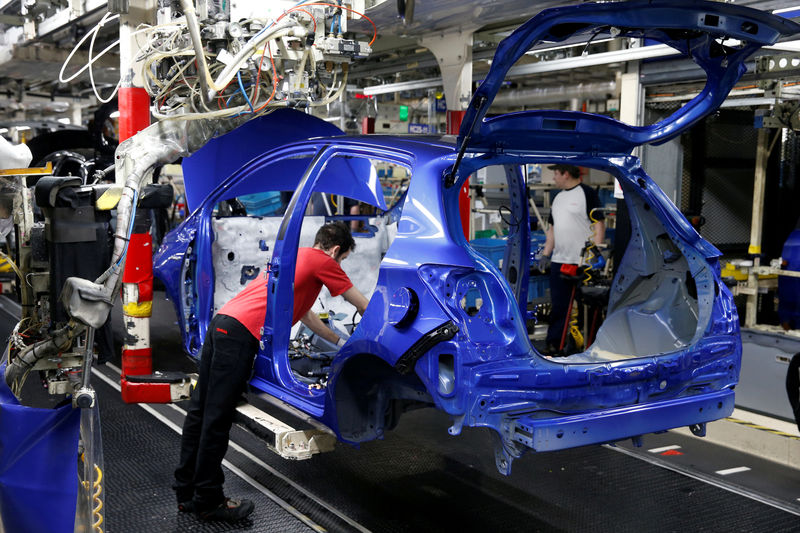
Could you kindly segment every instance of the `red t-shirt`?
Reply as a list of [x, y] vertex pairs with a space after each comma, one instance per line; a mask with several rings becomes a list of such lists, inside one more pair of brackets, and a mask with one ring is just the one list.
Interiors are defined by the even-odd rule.
[[[337, 296], [345, 292], [354, 285], [338, 263], [323, 251], [315, 248], [299, 248], [295, 271], [293, 313], [292, 324], [296, 323], [312, 306], [324, 284], [333, 296]], [[268, 280], [265, 271], [247, 284], [244, 289], [222, 307], [217, 313], [235, 318], [245, 326], [257, 340], [261, 338], [260, 331], [265, 322], [268, 290]]]

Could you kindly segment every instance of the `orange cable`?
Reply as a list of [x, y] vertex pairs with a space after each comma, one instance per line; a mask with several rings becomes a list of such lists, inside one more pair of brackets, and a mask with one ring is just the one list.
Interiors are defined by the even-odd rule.
[[[272, 85], [272, 91], [269, 98], [267, 100], [263, 105], [253, 111], [253, 113], [259, 112], [267, 106], [272, 100], [274, 96], [276, 91], [277, 81], [277, 75], [273, 57], [270, 47], [269, 53], [272, 70], [273, 74]], [[261, 61], [263, 61], [264, 54], [262, 52], [262, 57]], [[266, 46], [265, 51], [266, 53]], [[259, 71], [260, 73], [260, 66]]]

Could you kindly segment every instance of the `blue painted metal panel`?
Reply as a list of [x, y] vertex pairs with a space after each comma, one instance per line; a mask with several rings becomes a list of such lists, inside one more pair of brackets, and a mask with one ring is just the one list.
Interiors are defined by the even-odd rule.
[[183, 340], [184, 350], [194, 356], [202, 342], [203, 338], [198, 336], [197, 326], [195, 322], [196, 308], [185, 309], [184, 290], [194, 295], [196, 291], [193, 272], [187, 280], [183, 280], [184, 265], [195, 260], [196, 255], [187, 253], [195, 238], [200, 217], [190, 217], [166, 235], [154, 257], [153, 274], [164, 283], [167, 294], [175, 309]]
[[247, 122], [235, 130], [212, 140], [192, 155], [182, 160], [188, 212], [192, 212], [217, 185], [250, 160], [276, 147], [300, 140], [321, 136], [342, 135], [342, 131], [331, 124], [310, 115], [292, 109], [280, 109]]
[[635, 435], [713, 421], [729, 416], [734, 410], [734, 393], [731, 389], [716, 392], [643, 405], [635, 405], [556, 418], [547, 418], [537, 419], [524, 417], [516, 421], [514, 439], [536, 451], [551, 451], [592, 444], [614, 442]]

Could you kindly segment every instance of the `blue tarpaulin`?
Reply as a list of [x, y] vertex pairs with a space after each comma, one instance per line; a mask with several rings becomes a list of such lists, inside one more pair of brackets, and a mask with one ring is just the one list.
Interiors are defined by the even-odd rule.
[[[6, 533], [23, 532], [59, 533], [74, 531], [78, 483], [77, 460], [78, 440], [80, 421], [80, 410], [67, 405], [57, 409], [47, 409], [22, 406], [7, 387], [4, 379], [0, 379], [0, 520]], [[5, 365], [0, 367], [0, 377], [4, 375]]]

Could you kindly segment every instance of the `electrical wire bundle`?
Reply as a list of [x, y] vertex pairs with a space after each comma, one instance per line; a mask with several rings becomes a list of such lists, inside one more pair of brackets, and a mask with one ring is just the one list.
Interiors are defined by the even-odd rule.
[[[285, 11], [274, 20], [252, 19], [226, 23], [224, 33], [210, 27], [201, 28], [191, 0], [180, 0], [185, 18], [156, 26], [140, 25], [133, 34], [140, 48], [135, 62], [141, 62], [147, 92], [153, 99], [153, 115], [160, 120], [234, 117], [247, 114], [258, 115], [278, 107], [313, 107], [326, 105], [338, 99], [346, 87], [349, 62], [345, 57], [319, 62], [320, 50], [314, 40], [327, 28], [323, 26], [317, 31], [318, 19], [324, 22], [325, 16], [320, 14], [322, 7], [330, 20], [330, 32], [326, 39], [342, 39], [342, 17], [346, 12], [363, 17], [373, 25], [373, 36], [367, 48], [375, 41], [377, 29], [368, 17], [338, 2], [301, 1]], [[62, 84], [71, 81], [88, 69], [95, 94], [100, 101], [110, 101], [116, 91], [104, 100], [95, 86], [92, 68], [93, 63], [117, 45], [118, 40], [94, 56], [93, 50], [99, 29], [119, 16], [107, 14], [78, 43], [63, 65], [59, 77]], [[75, 52], [89, 38], [89, 62], [69, 77], [64, 78], [64, 71]], [[329, 46], [321, 55], [334, 53]]]

